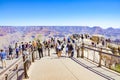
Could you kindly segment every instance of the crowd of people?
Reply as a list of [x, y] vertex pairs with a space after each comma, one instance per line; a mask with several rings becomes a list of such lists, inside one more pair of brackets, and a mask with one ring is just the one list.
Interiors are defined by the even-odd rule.
[[[26, 42], [19, 42], [15, 43], [14, 47], [10, 45], [9, 45], [8, 49], [5, 50], [3, 49], [0, 50], [0, 58], [2, 63], [2, 67], [5, 68], [6, 66], [6, 59], [11, 60], [13, 60], [15, 58], [19, 58], [20, 55], [25, 54], [30, 54], [31, 51], [36, 51], [35, 57], [40, 59], [44, 56], [51, 56], [50, 50], [53, 50], [51, 49], [55, 50], [56, 54], [58, 57], [59, 59], [61, 56], [61, 54], [65, 54], [65, 57], [69, 57], [69, 58], [74, 56], [75, 50], [78, 52], [79, 52], [80, 44], [79, 46], [80, 41], [78, 39], [74, 38], [72, 38], [69, 36], [70, 37], [58, 38], [54, 38], [52, 37], [47, 39], [43, 41], [39, 40], [37, 40]], [[83, 40], [83, 37], [81, 37], [81, 40]]]
[[25, 54], [29, 54], [31, 50], [33, 50], [37, 51], [37, 52], [39, 56], [36, 57], [39, 57], [39, 59], [43, 57], [44, 56], [49, 56], [51, 55], [50, 51], [51, 49], [55, 49], [56, 53], [57, 56], [60, 57], [61, 57], [61, 55], [63, 51], [64, 48], [65, 50], [65, 54], [67, 55], [68, 53], [68, 57], [72, 57], [74, 54], [74, 40], [69, 39], [71, 38], [66, 39], [66, 38], [61, 39], [57, 38], [49, 38], [48, 40], [44, 40], [43, 42], [39, 40], [27, 42], [15, 43], [15, 44], [14, 48], [12, 45], [9, 45], [8, 49], [1, 49], [0, 52], [0, 57], [2, 64], [2, 68], [5, 68], [6, 66], [6, 59], [11, 60], [16, 59], [14, 58], [19, 58], [20, 55]]
[[31, 44], [26, 42], [25, 43], [21, 42], [22, 43], [15, 43], [15, 44], [14, 48], [12, 45], [9, 45], [7, 49], [0, 49], [0, 59], [2, 63], [2, 68], [6, 68], [7, 65], [6, 60], [12, 60], [16, 58], [19, 58], [20, 55], [24, 53], [24, 52], [30, 48]]

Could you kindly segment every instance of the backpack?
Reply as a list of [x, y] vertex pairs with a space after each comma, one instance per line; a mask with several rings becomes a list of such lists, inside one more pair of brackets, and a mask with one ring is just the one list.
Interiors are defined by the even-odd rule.
[[72, 39], [72, 43], [75, 43], [74, 39], [73, 41]]
[[69, 50], [73, 50], [73, 48], [72, 44], [68, 44], [70, 45], [67, 45], [68, 49]]
[[73, 50], [73, 47], [71, 43], [70, 48], [70, 50]]

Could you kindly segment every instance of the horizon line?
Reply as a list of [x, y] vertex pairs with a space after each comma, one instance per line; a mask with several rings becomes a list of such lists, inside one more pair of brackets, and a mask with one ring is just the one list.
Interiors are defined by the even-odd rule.
[[39, 26], [44, 27], [52, 27], [50, 26], [57, 27], [63, 27], [61, 26], [70, 27], [75, 27], [73, 26], [80, 27], [91, 27], [91, 28], [95, 27], [99, 27], [103, 29], [113, 28], [114, 29], [120, 29], [120, 27], [107, 27], [95, 26], [91, 26], [79, 25], [0, 25], [0, 27], [5, 27], [3, 26], [10, 27], [31, 27], [29, 26], [34, 27], [32, 26], [37, 27]]

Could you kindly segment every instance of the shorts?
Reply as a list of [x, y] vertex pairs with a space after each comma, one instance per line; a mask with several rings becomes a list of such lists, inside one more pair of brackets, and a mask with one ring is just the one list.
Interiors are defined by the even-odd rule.
[[5, 62], [7, 60], [5, 59], [1, 59], [2, 62]]
[[10, 52], [9, 55], [12, 55], [12, 52]]

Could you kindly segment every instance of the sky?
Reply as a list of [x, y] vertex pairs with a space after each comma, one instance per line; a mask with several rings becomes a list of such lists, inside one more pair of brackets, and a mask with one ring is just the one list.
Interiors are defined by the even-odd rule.
[[100, 26], [103, 28], [113, 27], [114, 28], [120, 28], [120, 0], [0, 0], [0, 26], [89, 26], [91, 27], [96, 26]]

